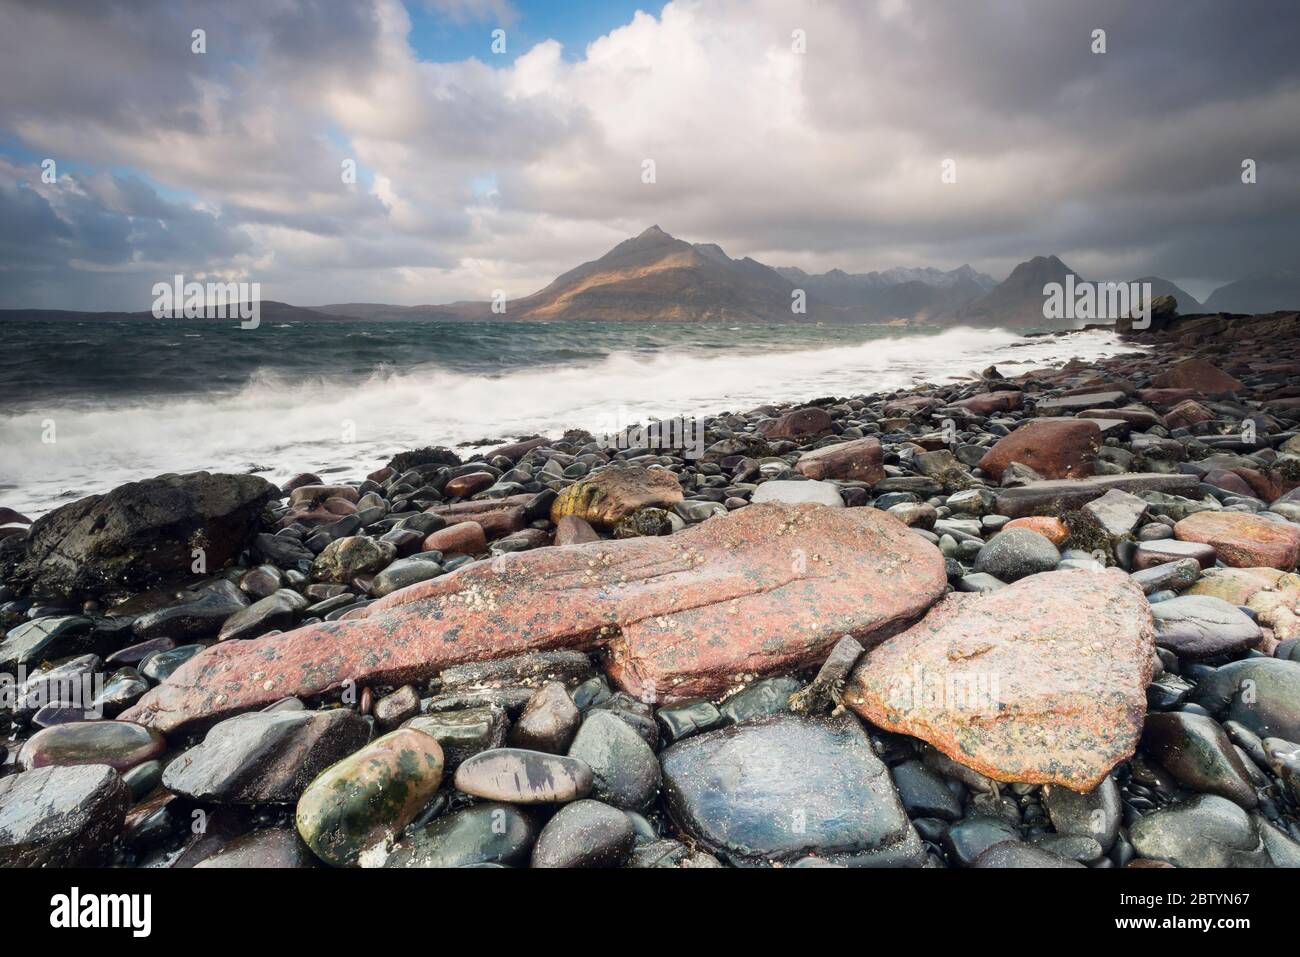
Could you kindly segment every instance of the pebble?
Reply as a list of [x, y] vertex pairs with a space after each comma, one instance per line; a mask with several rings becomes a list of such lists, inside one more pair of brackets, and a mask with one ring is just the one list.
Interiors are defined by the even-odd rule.
[[514, 748], [499, 748], [478, 753], [465, 760], [457, 769], [454, 779], [455, 787], [466, 794], [491, 800], [520, 804], [565, 803], [583, 798], [590, 794], [593, 786], [593, 771], [586, 763], [575, 758]]

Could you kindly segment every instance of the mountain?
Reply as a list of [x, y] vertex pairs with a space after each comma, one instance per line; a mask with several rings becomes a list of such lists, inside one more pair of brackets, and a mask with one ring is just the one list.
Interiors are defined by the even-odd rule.
[[[732, 259], [716, 244], [690, 244], [652, 226], [637, 236], [620, 243], [603, 256], [567, 272], [536, 293], [507, 304], [507, 318], [529, 320], [789, 321], [801, 317], [792, 313], [793, 282], [752, 258]], [[808, 296], [808, 315], [821, 305]]]
[[1300, 273], [1292, 269], [1245, 278], [1217, 288], [1209, 295], [1204, 307], [1206, 312], [1223, 312], [1253, 314], [1300, 309]]
[[947, 272], [930, 267], [913, 268], [899, 267], [884, 271], [853, 274], [837, 269], [820, 274], [809, 274], [798, 268], [788, 267], [776, 269], [781, 275], [825, 304], [853, 310], [859, 320], [882, 321], [899, 318], [929, 318], [953, 313], [967, 303], [985, 294], [997, 284], [993, 278], [978, 272], [967, 264]]
[[[1050, 327], [1071, 328], [1078, 323], [1063, 320], [1051, 321], [1044, 317], [1044, 286], [1049, 283], [1065, 284], [1067, 276], [1073, 273], [1057, 256], [1038, 256], [1017, 265], [1006, 279], [986, 294], [958, 311], [957, 317], [961, 322], [1016, 327]], [[1076, 284], [1082, 278], [1074, 273]]]
[[1152, 300], [1166, 294], [1174, 297], [1177, 303], [1178, 312], [1184, 315], [1201, 312], [1204, 308], [1202, 304], [1190, 294], [1172, 282], [1155, 276], [1146, 276], [1132, 281], [1138, 283], [1150, 283]]

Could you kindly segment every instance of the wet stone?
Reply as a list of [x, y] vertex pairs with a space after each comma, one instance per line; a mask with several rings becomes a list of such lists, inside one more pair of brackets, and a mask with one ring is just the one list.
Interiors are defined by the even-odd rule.
[[1221, 599], [1206, 595], [1186, 595], [1159, 602], [1151, 607], [1156, 629], [1156, 645], [1173, 651], [1178, 657], [1194, 660], [1241, 652], [1256, 645], [1261, 639], [1260, 627], [1237, 607]]
[[317, 866], [316, 859], [297, 833], [289, 828], [269, 828], [236, 837], [214, 854], [196, 863], [195, 868], [303, 869]]
[[167, 768], [162, 782], [170, 791], [204, 802], [238, 804], [293, 803], [311, 781], [324, 770], [365, 745], [371, 735], [368, 723], [353, 711], [338, 709], [329, 711], [272, 711], [240, 715], [215, 724], [201, 743], [178, 756]]
[[790, 710], [789, 703], [790, 697], [802, 688], [802, 682], [793, 677], [776, 677], [759, 680], [727, 699], [720, 707], [720, 712], [727, 723], [738, 723], [769, 715], [782, 713]]
[[777, 715], [691, 737], [666, 749], [661, 756], [668, 810], [677, 825], [707, 848], [738, 863], [792, 862], [810, 853], [836, 861], [883, 866], [900, 865], [919, 866], [924, 860], [924, 849], [911, 826], [884, 764], [877, 758], [860, 723], [849, 714], [830, 719]]
[[50, 766], [103, 765], [122, 771], [159, 756], [166, 750], [165, 740], [154, 731], [132, 723], [115, 721], [85, 721], [55, 725], [42, 730], [27, 740], [19, 752], [18, 762], [26, 770]]
[[942, 778], [918, 760], [909, 760], [895, 766], [891, 769], [895, 786], [910, 817], [928, 817], [951, 821], [959, 820], [962, 815], [962, 806]]
[[443, 755], [436, 739], [407, 727], [387, 734], [329, 768], [312, 782], [297, 803], [296, 822], [299, 833], [318, 858], [334, 866], [352, 866], [381, 863], [387, 857], [388, 844], [414, 819], [435, 794], [442, 779]]
[[1268, 867], [1271, 862], [1250, 817], [1240, 806], [1218, 795], [1206, 794], [1144, 816], [1133, 824], [1130, 831], [1133, 848], [1143, 858], [1165, 861], [1177, 867]]
[[635, 845], [635, 832], [626, 814], [602, 802], [586, 799], [565, 805], [549, 820], [539, 835], [533, 850], [531, 863], [534, 868], [608, 868], [621, 867], [628, 861]]
[[530, 815], [508, 804], [482, 803], [438, 818], [423, 827], [410, 828], [385, 861], [385, 868], [444, 868], [488, 864], [511, 866], [527, 865], [532, 847], [537, 838], [538, 827]]
[[552, 680], [541, 687], [529, 700], [510, 732], [508, 739], [512, 747], [558, 754], [566, 751], [582, 720], [581, 714], [570, 698], [563, 684]]
[[689, 736], [720, 727], [725, 721], [719, 709], [709, 701], [697, 700], [659, 708], [655, 713], [656, 719], [662, 731], [663, 740], [669, 744]]
[[386, 732], [395, 728], [418, 714], [420, 709], [420, 700], [418, 692], [410, 685], [405, 685], [393, 692], [380, 698], [375, 702], [372, 713], [381, 730]]
[[499, 748], [477, 754], [464, 761], [457, 770], [454, 780], [455, 788], [467, 794], [487, 799], [518, 804], [565, 803], [586, 797], [592, 791], [593, 775], [590, 767], [575, 758], [513, 748]]
[[117, 834], [122, 830], [131, 794], [116, 771], [103, 764], [69, 767], [50, 766], [0, 778], [0, 867], [61, 867], [92, 866], [103, 863]]
[[1143, 732], [1142, 747], [1183, 785], [1197, 792], [1221, 795], [1248, 809], [1254, 808], [1258, 801], [1245, 765], [1226, 734], [1214, 719], [1186, 712], [1170, 712], [1149, 715]]
[[142, 675], [156, 683], [161, 683], [185, 663], [204, 650], [206, 646], [199, 644], [190, 644], [152, 653], [140, 662], [139, 671]]
[[1043, 802], [1052, 823], [1058, 833], [1088, 836], [1097, 841], [1104, 851], [1109, 850], [1116, 840], [1122, 817], [1122, 809], [1118, 787], [1112, 777], [1106, 776], [1098, 786], [1085, 794], [1060, 786], [1046, 786], [1043, 790]]
[[972, 866], [979, 857], [990, 848], [1005, 841], [1020, 839], [1019, 830], [1013, 825], [996, 817], [977, 816], [962, 821], [948, 829], [944, 839], [944, 848], [951, 859], [962, 866]]
[[508, 727], [505, 711], [501, 707], [489, 705], [442, 712], [432, 712], [409, 719], [405, 726], [421, 731], [435, 738], [443, 748], [446, 770], [453, 770], [468, 758], [480, 752], [499, 748], [504, 744]]
[[634, 729], [621, 718], [608, 711], [592, 710], [583, 722], [569, 750], [569, 756], [581, 760], [591, 768], [593, 776], [592, 797], [619, 808], [644, 811], [653, 802], [660, 785], [660, 766], [653, 750]]

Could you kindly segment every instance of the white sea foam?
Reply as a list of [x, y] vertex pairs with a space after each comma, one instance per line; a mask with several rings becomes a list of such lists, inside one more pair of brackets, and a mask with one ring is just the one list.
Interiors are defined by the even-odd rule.
[[[565, 428], [584, 428], [599, 434], [641, 418], [742, 411], [764, 403], [895, 390], [923, 381], [942, 382], [998, 362], [1010, 373], [1078, 357], [1088, 359], [1131, 348], [1104, 331], [1026, 340], [1006, 330], [958, 328], [928, 337], [905, 335], [855, 345], [755, 354], [666, 351], [649, 358], [616, 352], [591, 366], [554, 366], [493, 376], [471, 375], [430, 367], [381, 371], [357, 385], [287, 379], [262, 373], [235, 395], [116, 403], [88, 409], [70, 406], [0, 417], [0, 503], [35, 516], [66, 501], [160, 473], [197, 470], [242, 471], [264, 466], [266, 478], [276, 482], [300, 471], [327, 471], [336, 478], [358, 478], [381, 466], [394, 452], [410, 447], [513, 438], [535, 433], [556, 435]], [[55, 442], [44, 442], [52, 421]]]

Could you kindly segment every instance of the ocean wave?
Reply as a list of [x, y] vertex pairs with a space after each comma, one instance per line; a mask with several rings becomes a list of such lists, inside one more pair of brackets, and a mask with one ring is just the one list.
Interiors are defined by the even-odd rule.
[[1112, 335], [1100, 332], [1027, 340], [1007, 330], [959, 328], [929, 336], [903, 335], [859, 343], [737, 354], [694, 348], [610, 352], [590, 364], [572, 363], [475, 374], [424, 364], [402, 369], [380, 364], [364, 379], [259, 370], [237, 391], [207, 395], [110, 400], [87, 408], [86, 399], [0, 416], [0, 483], [14, 486], [1, 504], [37, 514], [72, 498], [168, 471], [271, 469], [263, 474], [275, 482], [298, 472], [326, 469], [355, 478], [373, 470], [399, 449], [427, 445], [451, 445], [582, 427], [598, 434], [653, 417], [739, 411], [770, 402], [897, 390], [922, 381], [943, 382], [996, 362], [1038, 363], [1114, 353], [1120, 345]]

